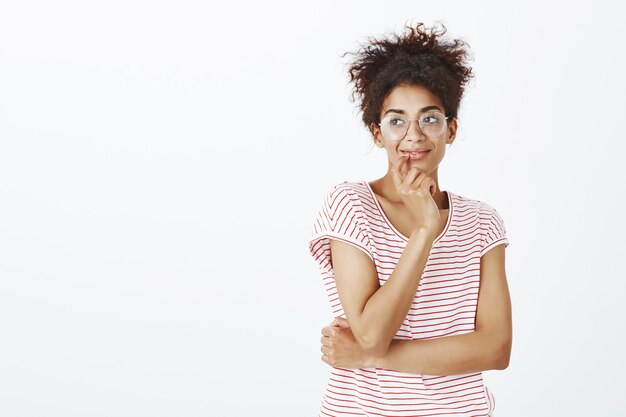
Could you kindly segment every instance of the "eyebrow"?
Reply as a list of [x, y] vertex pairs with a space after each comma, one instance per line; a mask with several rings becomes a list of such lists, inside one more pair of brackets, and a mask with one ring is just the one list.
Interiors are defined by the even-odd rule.
[[[437, 109], [443, 112], [443, 108], [442, 110], [439, 106], [433, 105], [429, 106], [427, 106], [421, 109], [420, 112], [424, 112], [428, 110]], [[388, 113], [392, 112], [401, 114], [405, 114], [405, 111], [401, 109], [388, 109], [384, 114], [383, 116], [387, 114]]]

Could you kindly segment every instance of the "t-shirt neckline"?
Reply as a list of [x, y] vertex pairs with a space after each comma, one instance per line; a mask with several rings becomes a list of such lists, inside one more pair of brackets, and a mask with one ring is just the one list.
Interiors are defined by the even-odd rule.
[[[387, 217], [382, 208], [374, 192], [370, 185], [367, 181], [362, 181], [365, 185], [375, 203], [377, 210], [392, 231], [402, 239], [403, 241], [408, 242], [409, 238], [408, 238], [398, 231]], [[441, 233], [437, 236], [433, 242], [433, 245], [439, 241], [447, 232], [451, 223], [452, 218], [454, 211], [453, 196], [451, 192], [445, 189], [449, 204], [449, 211], [447, 220], [446, 224]]]

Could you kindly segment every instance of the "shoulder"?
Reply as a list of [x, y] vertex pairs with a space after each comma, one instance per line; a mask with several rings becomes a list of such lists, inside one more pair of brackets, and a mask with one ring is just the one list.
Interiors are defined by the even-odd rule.
[[476, 213], [476, 217], [484, 234], [489, 236], [506, 240], [506, 226], [504, 221], [498, 210], [493, 205], [481, 200], [465, 198], [466, 200], [471, 201], [471, 205], [473, 206]]
[[493, 206], [486, 202], [478, 199], [457, 194], [454, 194], [455, 199], [458, 208], [468, 212], [473, 212], [477, 214], [481, 217], [488, 217], [499, 214]]
[[480, 255], [481, 256], [495, 246], [501, 244], [508, 246], [509, 242], [507, 237], [507, 233], [505, 223], [499, 213], [494, 206], [484, 201], [477, 199], [465, 197], [457, 197], [457, 201], [462, 202], [458, 204], [465, 207], [458, 211], [463, 212], [463, 216], [465, 220], [472, 221], [476, 224], [482, 241]]
[[342, 181], [331, 185], [330, 190], [337, 190], [345, 192], [353, 193], [357, 193], [361, 192], [365, 187], [364, 181]]
[[455, 212], [455, 216], [459, 216], [466, 221], [476, 222], [480, 216], [480, 213], [482, 209], [482, 201], [453, 192], [452, 191], [450, 196], [453, 203], [453, 208]]
[[481, 217], [485, 219], [487, 223], [497, 223], [500, 227], [504, 227], [502, 218], [500, 214], [496, 208], [489, 204], [483, 201], [479, 201], [480, 205], [480, 209]]
[[352, 204], [360, 205], [362, 201], [368, 199], [369, 193], [366, 182], [364, 181], [341, 181], [343, 182], [336, 183], [330, 186], [327, 193], [327, 196], [334, 200], [338, 197], [348, 198]]
[[498, 233], [506, 233], [506, 228], [504, 220], [497, 209], [491, 204], [479, 199], [458, 195], [455, 194], [455, 208], [457, 211], [457, 216], [461, 216], [466, 222], [473, 222], [479, 225], [480, 229], [484, 231], [496, 230], [501, 231]]
[[370, 194], [368, 190], [367, 185], [364, 181], [344, 181], [334, 184], [329, 187], [326, 197], [326, 201], [325, 205], [329, 214], [330, 218], [338, 222], [348, 221], [352, 223], [357, 223], [365, 225], [369, 222], [369, 216], [368, 212], [371, 211], [372, 204], [369, 199]]

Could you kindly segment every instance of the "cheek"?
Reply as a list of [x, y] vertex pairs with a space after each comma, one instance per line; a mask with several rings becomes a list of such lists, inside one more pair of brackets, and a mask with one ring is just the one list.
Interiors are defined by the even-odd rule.
[[432, 155], [435, 157], [436, 161], [440, 162], [444, 159], [445, 153], [445, 144], [444, 146], [438, 149], [435, 155]]

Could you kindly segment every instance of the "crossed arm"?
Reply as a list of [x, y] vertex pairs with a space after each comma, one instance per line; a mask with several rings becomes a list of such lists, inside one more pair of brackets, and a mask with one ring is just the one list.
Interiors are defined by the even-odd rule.
[[508, 366], [512, 342], [512, 325], [511, 304], [505, 271], [505, 245], [500, 244], [492, 248], [481, 257], [481, 275], [475, 326], [475, 330], [469, 333], [424, 340], [409, 340], [393, 339], [384, 354], [367, 350], [357, 342], [349, 326], [348, 320], [339, 318], [322, 330], [322, 360], [334, 367], [360, 368], [375, 367], [411, 373], [433, 375], [454, 375], [478, 372], [491, 369], [504, 369]]

